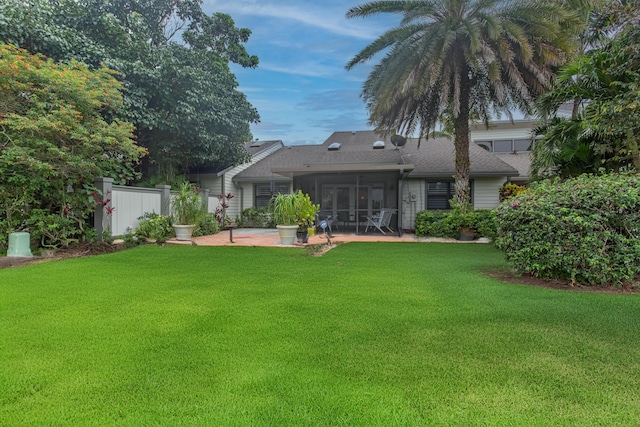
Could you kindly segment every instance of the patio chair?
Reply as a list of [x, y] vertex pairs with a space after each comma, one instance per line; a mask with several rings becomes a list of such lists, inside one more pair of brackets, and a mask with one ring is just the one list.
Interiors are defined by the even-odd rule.
[[372, 226], [378, 229], [382, 234], [386, 234], [383, 230], [385, 227], [388, 231], [393, 232], [389, 225], [391, 218], [393, 215], [393, 210], [382, 209], [376, 214], [371, 217], [366, 217], [367, 223], [365, 230], [365, 234], [367, 232], [369, 227]]

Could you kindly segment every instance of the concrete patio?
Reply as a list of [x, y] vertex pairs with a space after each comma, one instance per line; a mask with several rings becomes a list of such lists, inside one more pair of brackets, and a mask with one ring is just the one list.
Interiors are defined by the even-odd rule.
[[[285, 246], [281, 245], [277, 229], [270, 229], [241, 228], [232, 230], [224, 230], [215, 235], [196, 237], [191, 241], [183, 242], [172, 240], [167, 241], [167, 243], [181, 244], [193, 244], [201, 246], [252, 246], [275, 247], [301, 247], [306, 246], [297, 243], [292, 246]], [[446, 242], [457, 243], [458, 240], [437, 238], [419, 238], [410, 233], [404, 233], [403, 236], [398, 236], [397, 233], [391, 233], [383, 234], [379, 232], [374, 232], [366, 234], [358, 234], [346, 232], [334, 232], [332, 237], [329, 238], [332, 244], [352, 242]], [[309, 238], [307, 245], [324, 244], [328, 242], [326, 234], [320, 233]], [[488, 243], [487, 239], [479, 239], [471, 242], [459, 242], [462, 243]], [[231, 241], [231, 232], [232, 236], [233, 241]]]

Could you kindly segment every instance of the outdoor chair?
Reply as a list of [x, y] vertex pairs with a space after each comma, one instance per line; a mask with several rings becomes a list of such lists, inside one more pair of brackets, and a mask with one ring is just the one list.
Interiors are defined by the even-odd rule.
[[367, 223], [365, 230], [365, 234], [367, 232], [369, 227], [372, 226], [378, 229], [382, 234], [386, 234], [383, 230], [385, 227], [388, 231], [393, 232], [389, 225], [394, 212], [390, 210], [383, 209], [374, 215], [370, 217], [366, 217]]

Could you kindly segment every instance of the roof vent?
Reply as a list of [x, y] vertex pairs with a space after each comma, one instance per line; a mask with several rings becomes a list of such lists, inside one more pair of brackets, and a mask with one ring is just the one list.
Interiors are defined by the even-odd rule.
[[373, 149], [384, 149], [385, 147], [385, 142], [380, 140], [373, 142]]
[[255, 140], [255, 142], [254, 140], [250, 146], [252, 148], [260, 147], [267, 141], [263, 141]]
[[328, 146], [328, 150], [331, 151], [336, 151], [340, 149], [341, 145], [341, 144], [337, 142], [333, 142]]

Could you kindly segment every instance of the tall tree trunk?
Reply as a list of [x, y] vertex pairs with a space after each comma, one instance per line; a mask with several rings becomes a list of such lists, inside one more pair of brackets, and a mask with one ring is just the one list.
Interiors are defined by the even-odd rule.
[[470, 169], [469, 146], [470, 141], [469, 128], [469, 116], [470, 84], [468, 74], [469, 70], [465, 63], [460, 68], [461, 72], [460, 89], [460, 103], [458, 115], [454, 115], [454, 134], [455, 156], [455, 201], [460, 207], [465, 214], [468, 210], [470, 202], [470, 190], [469, 179]]

